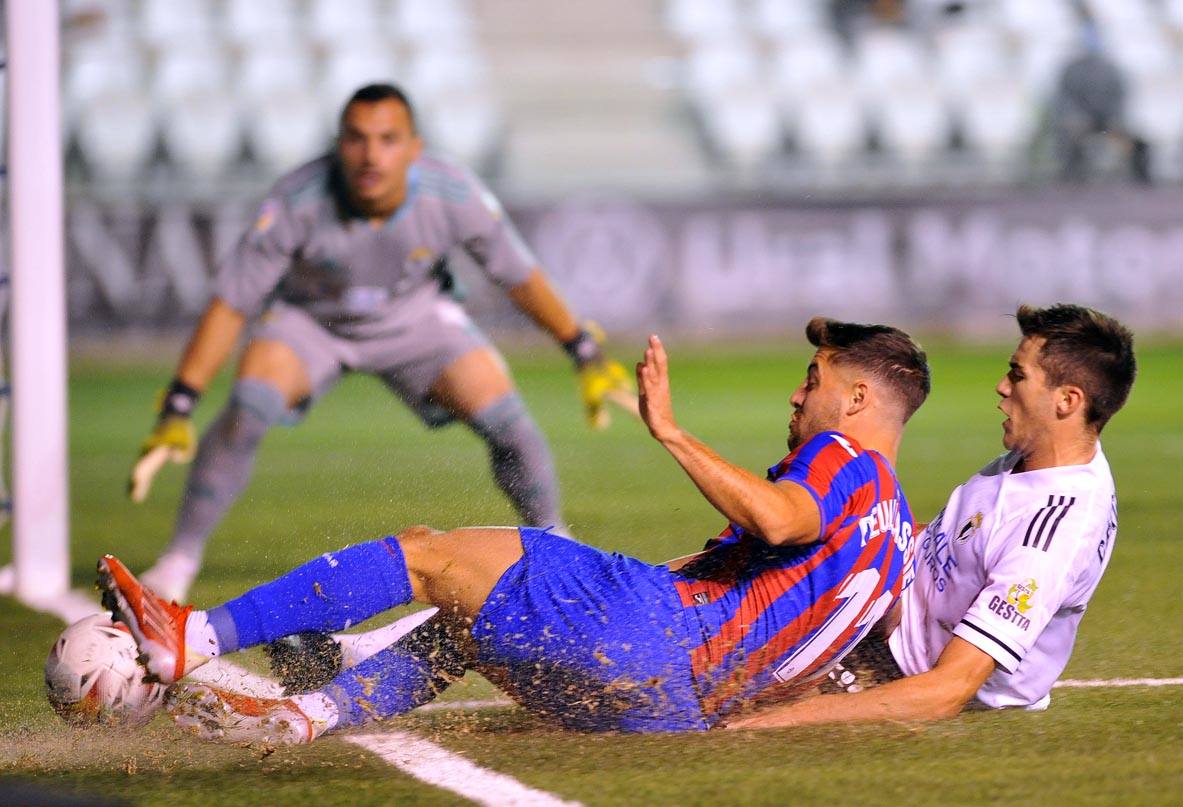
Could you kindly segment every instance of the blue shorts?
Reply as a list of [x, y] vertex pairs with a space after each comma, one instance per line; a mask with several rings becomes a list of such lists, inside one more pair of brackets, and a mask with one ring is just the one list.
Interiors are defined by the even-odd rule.
[[520, 528], [524, 556], [506, 571], [492, 591], [471, 630], [478, 647], [478, 668], [494, 668], [516, 700], [529, 710], [574, 730], [647, 732], [704, 730], [710, 727], [703, 714], [691, 669], [689, 648], [702, 643], [702, 636], [692, 636], [669, 569], [598, 549], [541, 530]]

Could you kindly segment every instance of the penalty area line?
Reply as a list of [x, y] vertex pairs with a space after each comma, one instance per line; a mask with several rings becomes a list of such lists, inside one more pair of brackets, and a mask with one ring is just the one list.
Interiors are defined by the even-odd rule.
[[[565, 801], [552, 794], [529, 787], [510, 776], [481, 767], [462, 756], [408, 732], [396, 731], [377, 734], [346, 735], [340, 739], [363, 748], [404, 773], [429, 785], [447, 790], [482, 805], [516, 805], [522, 807], [580, 807], [578, 802]], [[228, 660], [217, 658], [198, 669], [190, 677], [222, 687], [263, 697], [282, 697], [282, 689], [278, 683], [267, 677], [253, 673]], [[514, 703], [506, 699], [457, 701], [424, 705], [417, 712], [434, 705], [436, 710], [454, 709], [471, 710], [508, 706]]]
[[565, 801], [552, 794], [526, 786], [513, 777], [483, 768], [463, 757], [413, 734], [396, 731], [380, 734], [350, 735], [341, 739], [367, 750], [416, 779], [452, 792], [479, 804], [491, 806], [511, 804], [521, 807], [577, 807], [578, 802]]

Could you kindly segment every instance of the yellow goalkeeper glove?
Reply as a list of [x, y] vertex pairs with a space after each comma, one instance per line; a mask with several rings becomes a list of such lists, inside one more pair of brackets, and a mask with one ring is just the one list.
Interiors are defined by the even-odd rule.
[[189, 463], [196, 453], [196, 436], [191, 417], [191, 413], [200, 395], [197, 391], [175, 379], [170, 386], [162, 393], [157, 422], [141, 446], [139, 456], [131, 471], [127, 487], [128, 496], [134, 502], [142, 502], [147, 496], [155, 476], [167, 462]]
[[604, 356], [602, 351], [603, 333], [596, 324], [588, 322], [576, 337], [564, 344], [564, 348], [574, 361], [578, 372], [581, 397], [590, 426], [594, 429], [603, 429], [609, 425], [611, 418], [605, 407], [605, 403], [612, 403], [639, 417], [638, 405], [632, 377], [618, 361]]

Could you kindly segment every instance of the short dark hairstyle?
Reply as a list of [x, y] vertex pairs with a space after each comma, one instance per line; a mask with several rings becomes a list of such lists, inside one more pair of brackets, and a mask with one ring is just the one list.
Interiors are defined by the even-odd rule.
[[364, 86], [355, 91], [343, 106], [338, 121], [339, 126], [343, 121], [346, 114], [352, 105], [356, 103], [376, 103], [387, 100], [396, 100], [406, 108], [413, 132], [417, 131], [417, 126], [415, 110], [406, 93], [396, 85], [388, 83], [372, 83]]
[[906, 332], [890, 326], [849, 323], [816, 316], [806, 325], [806, 335], [812, 346], [833, 350], [833, 364], [856, 366], [868, 372], [894, 392], [902, 407], [904, 423], [919, 408], [931, 390], [931, 376], [925, 352]]
[[1083, 391], [1087, 402], [1086, 422], [1100, 432], [1109, 419], [1122, 407], [1127, 399], [1136, 375], [1136, 364], [1131, 331], [1115, 319], [1098, 311], [1081, 306], [1063, 303], [1044, 308], [1022, 305], [1015, 314], [1023, 337], [1041, 337], [1046, 340], [1038, 355], [1039, 364], [1045, 373], [1047, 386], [1054, 387], [1068, 384], [1079, 386]]

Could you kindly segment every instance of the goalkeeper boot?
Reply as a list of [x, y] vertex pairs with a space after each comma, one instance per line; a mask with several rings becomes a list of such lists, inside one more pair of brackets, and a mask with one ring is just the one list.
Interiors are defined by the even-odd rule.
[[210, 656], [199, 653], [186, 643], [186, 626], [193, 606], [183, 606], [165, 600], [146, 587], [117, 558], [105, 554], [98, 562], [98, 585], [102, 593], [103, 606], [111, 610], [115, 620], [126, 624], [137, 644], [140, 654], [139, 660], [146, 670], [145, 680], [171, 684], [209, 660]]
[[166, 699], [166, 708], [178, 725], [203, 739], [225, 742], [276, 745], [308, 744], [330, 726], [327, 721], [313, 719], [290, 698], [272, 699], [231, 692], [204, 684], [182, 684], [169, 689]]

